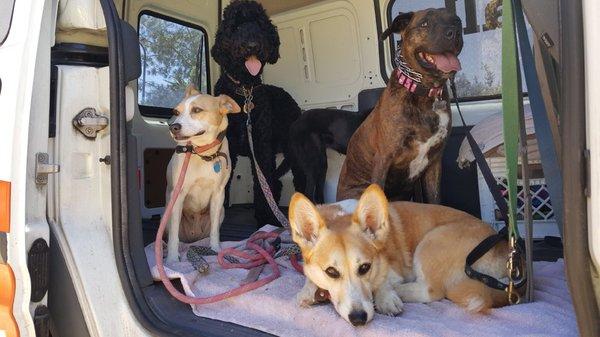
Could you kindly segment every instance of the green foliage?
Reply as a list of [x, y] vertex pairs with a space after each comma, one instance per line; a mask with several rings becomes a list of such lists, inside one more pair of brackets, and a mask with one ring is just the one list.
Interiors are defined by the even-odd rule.
[[[142, 74], [138, 83], [139, 103], [143, 105], [166, 107], [173, 107], [179, 102], [188, 84], [193, 83], [203, 92], [207, 90], [206, 67], [204, 35], [202, 31], [148, 15], [142, 15], [140, 19], [140, 36], [142, 63]], [[199, 76], [202, 83], [198, 84]]]
[[501, 82], [496, 80], [496, 73], [492, 70], [488, 64], [482, 64], [483, 76], [483, 81], [479, 79], [479, 77], [474, 75], [470, 79], [462, 73], [458, 73], [455, 78], [455, 81], [457, 89], [457, 94], [461, 97], [468, 97], [483, 96], [496, 95], [501, 93]]

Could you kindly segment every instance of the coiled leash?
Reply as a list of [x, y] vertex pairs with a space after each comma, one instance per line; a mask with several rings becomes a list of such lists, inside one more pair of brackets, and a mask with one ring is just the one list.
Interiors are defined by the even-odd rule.
[[[218, 253], [217, 260], [222, 269], [233, 269], [238, 268], [250, 270], [249, 274], [240, 287], [231, 290], [224, 293], [204, 298], [187, 296], [176, 289], [166, 274], [163, 263], [163, 250], [162, 241], [167, 223], [171, 216], [174, 204], [181, 191], [190, 159], [192, 154], [196, 154], [206, 161], [211, 161], [220, 157], [224, 157], [228, 166], [227, 156], [218, 149], [216, 153], [210, 156], [201, 156], [200, 154], [218, 145], [221, 146], [225, 133], [220, 134], [213, 143], [200, 147], [194, 147], [190, 144], [177, 147], [176, 152], [185, 154], [184, 162], [174, 190], [161, 220], [155, 241], [155, 258], [160, 278], [169, 293], [179, 301], [189, 304], [207, 304], [216, 302], [257, 289], [280, 277], [281, 273], [275, 259], [285, 255], [289, 256], [291, 264], [299, 273], [303, 273], [302, 267], [298, 262], [298, 258], [301, 254], [297, 246], [293, 245], [285, 249], [281, 249], [277, 252], [275, 246], [280, 234], [285, 230], [289, 230], [290, 226], [287, 218], [280, 210], [274, 198], [267, 181], [256, 159], [252, 137], [251, 112], [254, 108], [252, 92], [253, 88], [243, 90], [245, 101], [243, 111], [248, 114], [246, 125], [252, 158], [261, 189], [273, 214], [282, 225], [284, 229], [278, 229], [271, 232], [257, 232], [248, 239], [244, 249], [229, 248], [223, 249]], [[190, 255], [195, 261], [191, 261], [200, 272], [205, 272], [209, 269], [205, 260], [197, 258], [198, 252], [197, 250]], [[258, 278], [265, 264], [269, 264], [272, 270], [272, 274], [258, 281]], [[241, 258], [248, 262], [242, 263], [233, 257]], [[257, 241], [267, 243], [266, 249]], [[221, 166], [215, 166], [214, 170], [218, 173]], [[268, 244], [267, 240], [273, 240]], [[254, 254], [248, 252], [254, 251]]]
[[[171, 216], [174, 204], [178, 197], [182, 189], [190, 159], [192, 154], [200, 154], [216, 146], [221, 144], [221, 140], [217, 139], [212, 143], [199, 147], [194, 147], [188, 144], [183, 151], [179, 149], [185, 155], [183, 164], [178, 179], [159, 225], [155, 241], [154, 250], [157, 269], [161, 280], [169, 293], [174, 297], [180, 301], [189, 304], [207, 304], [216, 302], [254, 290], [263, 286], [278, 278], [281, 273], [279, 267], [274, 259], [275, 249], [272, 245], [265, 249], [257, 242], [278, 239], [279, 234], [276, 232], [258, 232], [252, 235], [247, 241], [243, 250], [228, 248], [223, 250], [218, 253], [218, 261], [222, 268], [227, 269], [237, 268], [250, 269], [263, 265], [267, 263], [271, 266], [272, 272], [269, 276], [257, 281], [247, 283], [224, 293], [203, 298], [187, 296], [176, 289], [166, 274], [163, 263], [163, 238], [167, 223]], [[244, 263], [239, 263], [227, 261], [226, 256], [234, 256], [248, 261]], [[247, 251], [254, 251], [254, 254]]]

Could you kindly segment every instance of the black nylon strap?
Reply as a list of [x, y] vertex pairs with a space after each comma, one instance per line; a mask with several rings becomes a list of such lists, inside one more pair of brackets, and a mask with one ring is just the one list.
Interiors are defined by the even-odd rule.
[[[492, 288], [504, 291], [508, 286], [508, 285], [487, 274], [481, 273], [473, 269], [472, 265], [477, 261], [497, 244], [502, 241], [507, 240], [508, 231], [506, 226], [498, 233], [490, 236], [485, 239], [472, 250], [467, 257], [465, 263], [465, 272], [468, 277], [479, 281]], [[515, 284], [515, 288], [520, 288], [525, 285], [527, 280], [524, 276], [520, 281]]]
[[479, 146], [468, 129], [459, 106], [454, 79], [450, 79], [450, 87], [452, 91], [457, 109], [462, 123], [465, 128], [466, 137], [473, 153], [477, 164], [492, 195], [496, 204], [500, 211], [502, 220], [504, 221], [505, 225], [508, 225], [508, 205], [502, 194], [487, 162]]
[[[505, 200], [486, 160], [479, 146], [468, 129], [459, 106], [454, 79], [450, 79], [450, 86], [461, 121], [465, 129], [467, 139], [475, 158], [476, 163], [479, 168], [500, 212], [505, 225], [499, 232], [488, 237], [475, 247], [468, 255], [465, 262], [465, 272], [468, 277], [472, 279], [477, 280], [492, 288], [504, 291], [507, 289], [508, 285], [487, 274], [481, 273], [471, 267], [475, 263], [498, 243], [504, 240], [508, 240], [508, 206]], [[524, 243], [520, 237], [517, 242], [517, 250], [519, 254], [524, 251], [523, 247]], [[527, 279], [524, 276], [520, 281], [515, 284], [515, 288], [520, 288], [526, 284]]]

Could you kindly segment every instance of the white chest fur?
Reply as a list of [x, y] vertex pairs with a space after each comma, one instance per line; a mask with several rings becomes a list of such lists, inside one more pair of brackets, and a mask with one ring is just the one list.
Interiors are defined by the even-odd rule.
[[438, 129], [430, 138], [423, 142], [417, 142], [418, 152], [415, 158], [409, 163], [409, 180], [419, 176], [424, 169], [428, 166], [429, 162], [427, 155], [431, 148], [437, 145], [445, 139], [448, 133], [449, 121], [449, 113], [444, 109], [438, 109], [434, 111], [438, 115], [439, 119]]

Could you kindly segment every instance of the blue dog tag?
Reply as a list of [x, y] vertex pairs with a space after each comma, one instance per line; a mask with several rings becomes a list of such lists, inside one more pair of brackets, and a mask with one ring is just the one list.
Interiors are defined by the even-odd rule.
[[213, 168], [216, 173], [219, 173], [221, 170], [221, 166], [220, 161], [218, 161], [214, 163]]

